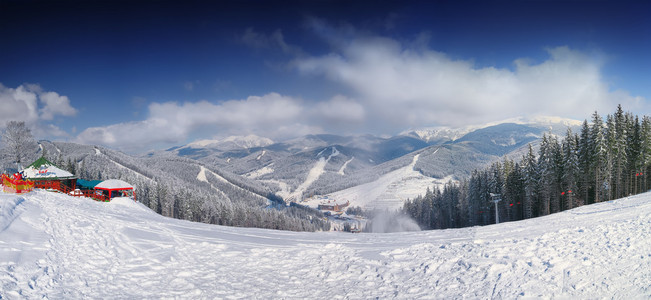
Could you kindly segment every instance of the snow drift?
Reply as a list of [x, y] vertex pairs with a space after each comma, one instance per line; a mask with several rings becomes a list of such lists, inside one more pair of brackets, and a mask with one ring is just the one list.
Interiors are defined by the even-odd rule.
[[545, 217], [490, 226], [463, 229], [386, 234], [306, 233], [216, 226], [166, 218], [158, 215], [141, 205], [124, 199], [106, 203], [41, 191], [21, 196], [0, 193], [0, 299], [34, 298], [297, 298], [442, 298], [596, 298], [643, 299], [651, 297], [651, 199], [649, 193], [618, 200], [586, 206]]

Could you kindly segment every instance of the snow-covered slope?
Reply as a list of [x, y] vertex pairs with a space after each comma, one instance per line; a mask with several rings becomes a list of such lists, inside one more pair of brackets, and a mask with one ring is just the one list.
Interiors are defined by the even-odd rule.
[[[375, 181], [359, 185], [327, 195], [332, 199], [345, 200], [350, 201], [350, 206], [358, 206], [368, 210], [378, 209], [383, 210], [388, 209], [392, 211], [402, 208], [404, 201], [408, 199], [413, 199], [420, 195], [424, 194], [428, 188], [441, 188], [453, 178], [451, 176], [443, 179], [437, 179], [423, 175], [414, 169], [415, 166], [419, 159], [420, 154], [415, 154], [411, 164], [383, 175]], [[310, 205], [315, 207], [319, 204], [315, 202]]]
[[54, 299], [107, 298], [129, 299], [140, 298], [291, 298], [329, 299], [340, 298], [438, 298], [442, 299], [461, 298], [479, 299], [496, 298], [592, 298], [649, 299], [651, 293], [651, 193], [588, 206], [545, 217], [485, 227], [390, 234], [302, 233], [209, 225], [165, 218], [130, 200], [120, 199], [104, 203], [36, 190], [29, 195], [19, 196], [0, 193], [0, 299], [42, 298]]

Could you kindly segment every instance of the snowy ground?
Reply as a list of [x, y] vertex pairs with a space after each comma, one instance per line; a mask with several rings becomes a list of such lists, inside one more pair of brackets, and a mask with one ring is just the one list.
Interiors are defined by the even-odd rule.
[[397, 210], [403, 207], [404, 200], [411, 199], [423, 194], [427, 188], [442, 188], [452, 177], [448, 177], [441, 179], [437, 179], [425, 176], [413, 169], [419, 158], [420, 154], [414, 156], [413, 160], [411, 164], [383, 175], [378, 180], [368, 183], [352, 187], [344, 190], [329, 194], [329, 198], [338, 199], [349, 200], [352, 206], [359, 206], [366, 209], [382, 209]]
[[157, 215], [141, 205], [124, 198], [105, 203], [36, 190], [24, 197], [0, 193], [0, 299], [40, 298], [57, 299], [102, 298], [134, 299], [147, 298], [301, 298], [305, 299], [436, 298], [440, 299], [587, 298], [646, 299], [651, 298], [651, 193], [583, 207], [546, 217], [491, 226], [462, 229], [388, 234], [302, 233], [216, 226], [170, 219]]

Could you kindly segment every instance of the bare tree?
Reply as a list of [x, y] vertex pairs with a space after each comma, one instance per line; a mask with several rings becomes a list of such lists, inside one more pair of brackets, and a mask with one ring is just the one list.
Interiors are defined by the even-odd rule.
[[16, 163], [19, 169], [20, 169], [23, 159], [27, 157], [27, 152], [36, 145], [30, 130], [26, 125], [24, 121], [10, 121], [6, 123], [6, 128], [2, 136], [4, 146], [4, 150], [9, 157]]

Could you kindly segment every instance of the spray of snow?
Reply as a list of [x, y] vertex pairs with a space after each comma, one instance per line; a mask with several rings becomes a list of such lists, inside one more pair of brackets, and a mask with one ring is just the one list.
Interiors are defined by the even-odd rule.
[[407, 216], [402, 214], [386, 212], [383, 211], [376, 214], [372, 219], [369, 224], [371, 232], [376, 233], [406, 232], [411, 231], [419, 231], [421, 230], [417, 223], [414, 220]]
[[263, 150], [260, 155], [256, 158], [256, 160], [260, 160], [266, 153], [266, 150]]

